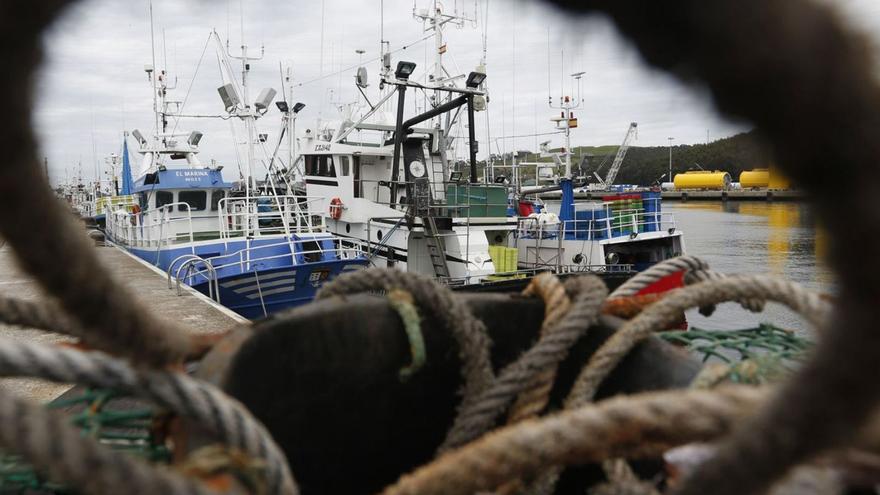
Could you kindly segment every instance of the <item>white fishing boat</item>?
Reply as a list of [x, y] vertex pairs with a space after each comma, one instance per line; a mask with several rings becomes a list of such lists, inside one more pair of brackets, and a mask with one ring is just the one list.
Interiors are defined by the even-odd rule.
[[[627, 270], [643, 270], [658, 262], [684, 254], [683, 232], [679, 229], [672, 214], [663, 212], [661, 194], [655, 191], [639, 190], [620, 193], [613, 190], [616, 178], [637, 128], [637, 123], [631, 123], [605, 178], [596, 175], [599, 186], [592, 189], [599, 200], [575, 200], [575, 179], [572, 174], [571, 129], [578, 125], [573, 112], [583, 101], [578, 97], [560, 96], [558, 105], [559, 115], [551, 119], [565, 136], [563, 151], [553, 156], [555, 162], [564, 168], [563, 174], [553, 179], [555, 186], [520, 189], [520, 198], [539, 197], [538, 202], [523, 201], [518, 204], [520, 217], [513, 244], [518, 250], [519, 267], [535, 269], [545, 267], [561, 272]], [[556, 193], [551, 197], [541, 196], [552, 191]], [[582, 73], [572, 75], [579, 81]], [[536, 212], [533, 204], [542, 205]]]

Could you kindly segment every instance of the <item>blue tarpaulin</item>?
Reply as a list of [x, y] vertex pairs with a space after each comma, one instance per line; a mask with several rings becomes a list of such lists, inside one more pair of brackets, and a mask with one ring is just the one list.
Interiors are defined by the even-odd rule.
[[559, 216], [560, 221], [567, 222], [575, 220], [574, 196], [573, 185], [571, 179], [565, 178], [560, 181], [562, 195]]
[[124, 139], [122, 158], [122, 180], [121, 195], [129, 195], [133, 193], [131, 169], [127, 144], [127, 139]]

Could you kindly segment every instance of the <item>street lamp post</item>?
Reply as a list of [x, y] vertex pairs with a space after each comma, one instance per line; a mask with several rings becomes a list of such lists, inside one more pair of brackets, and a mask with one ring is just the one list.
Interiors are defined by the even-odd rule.
[[668, 179], [669, 181], [673, 181], [672, 169], [672, 141], [676, 138], [672, 137], [668, 137], [669, 145], [669, 166]]

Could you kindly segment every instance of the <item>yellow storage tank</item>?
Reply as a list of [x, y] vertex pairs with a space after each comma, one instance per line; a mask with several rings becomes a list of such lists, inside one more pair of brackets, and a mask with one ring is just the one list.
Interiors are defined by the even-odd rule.
[[770, 182], [770, 177], [771, 177], [769, 169], [755, 169], [748, 171], [743, 171], [740, 176], [739, 181], [743, 189], [762, 188], [767, 188]]
[[676, 190], [698, 189], [711, 190], [725, 190], [730, 188], [731, 180], [729, 173], [721, 171], [704, 171], [689, 171], [682, 174], [676, 174], [674, 178], [674, 186]]

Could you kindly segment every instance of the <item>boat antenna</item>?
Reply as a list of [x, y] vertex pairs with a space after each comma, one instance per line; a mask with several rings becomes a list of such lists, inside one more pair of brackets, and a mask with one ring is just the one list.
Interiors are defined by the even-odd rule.
[[548, 103], [552, 105], [552, 88], [551, 90], [552, 83], [552, 79], [551, 72], [552, 74], [551, 61], [551, 45], [550, 28], [548, 25], [547, 30], [547, 49], [548, 53], [547, 62], [548, 89]]
[[320, 52], [319, 75], [323, 77], [324, 44], [324, 38], [325, 16], [325, 0], [321, 0], [321, 31]]
[[152, 69], [150, 72], [150, 76], [153, 95], [153, 105], [155, 121], [154, 135], [154, 139], [159, 135], [160, 129], [160, 121], [158, 103], [158, 97], [156, 85], [156, 63], [155, 40], [154, 26], [153, 7], [153, 2], [150, 0], [149, 4], [150, 20], [151, 44], [151, 49]]
[[166, 29], [164, 26], [162, 29], [162, 39], [163, 47], [162, 45], [163, 55], [163, 69], [167, 71], [168, 70], [167, 55], [167, 46], [166, 33]]

